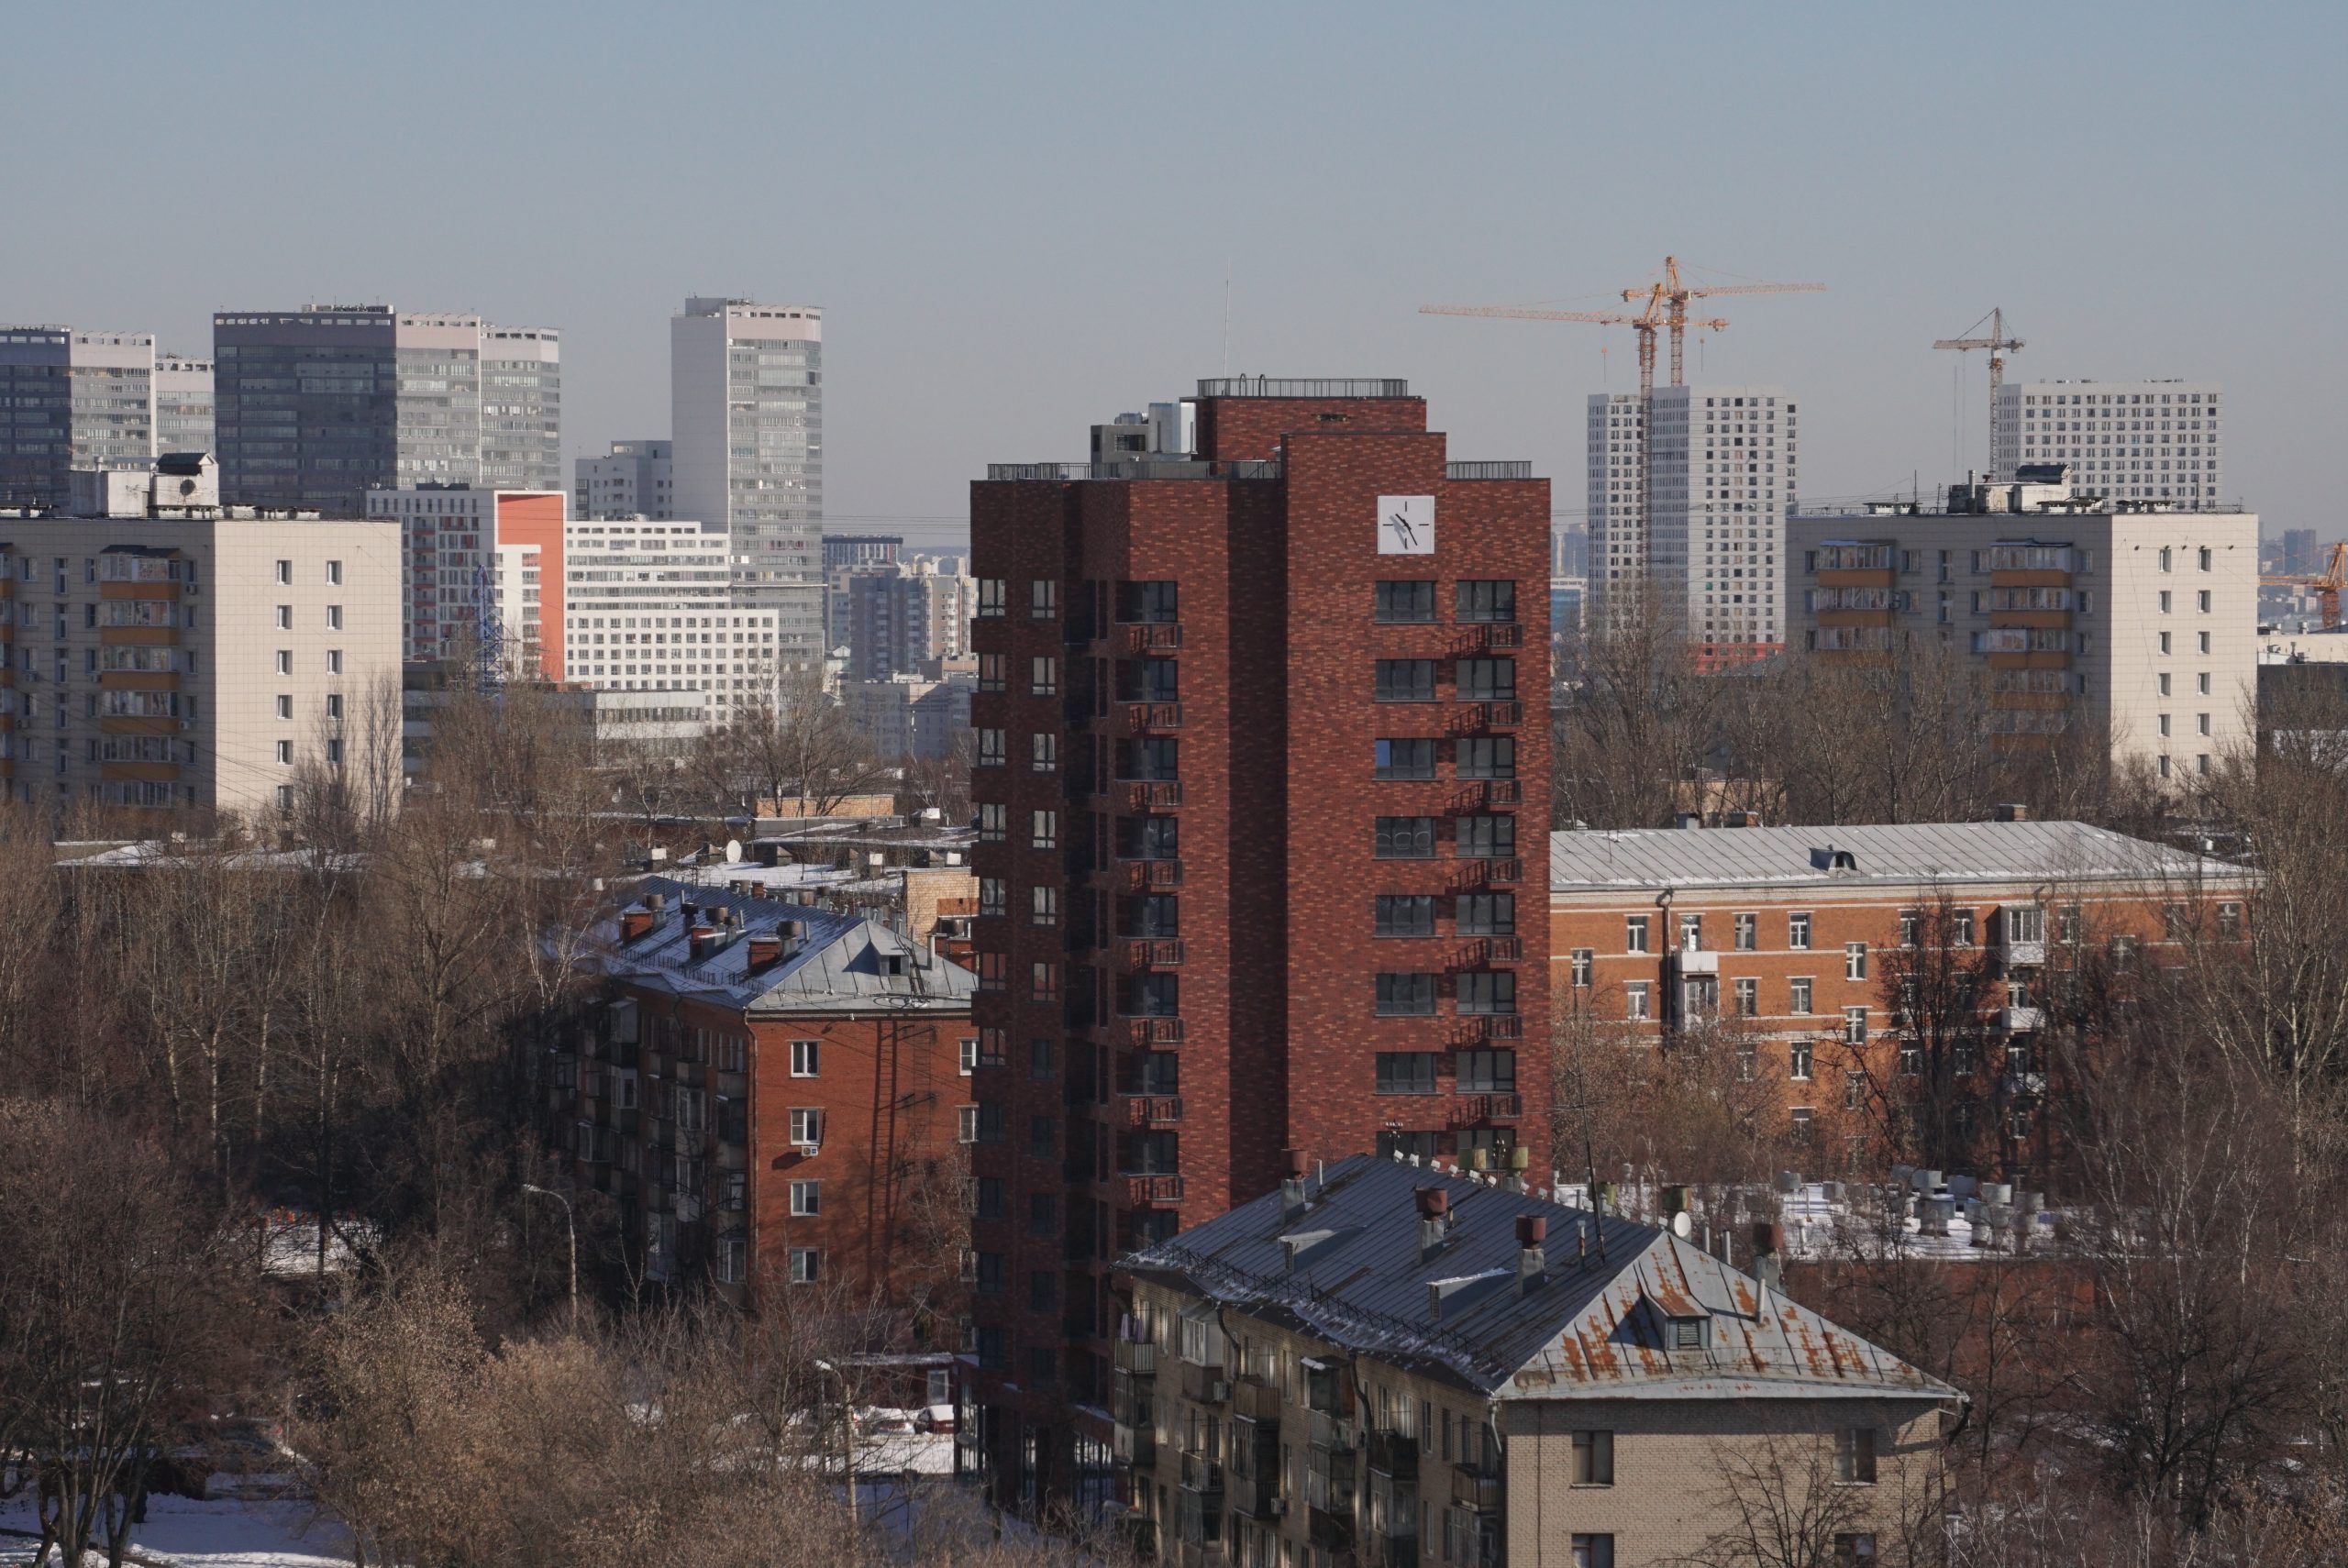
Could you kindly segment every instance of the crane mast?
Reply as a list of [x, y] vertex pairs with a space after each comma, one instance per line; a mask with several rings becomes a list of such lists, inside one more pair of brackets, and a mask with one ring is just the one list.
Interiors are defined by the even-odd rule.
[[[1963, 353], [1977, 348], [1988, 350], [1991, 450], [1989, 470], [1994, 479], [1997, 471], [1995, 436], [2005, 353], [2021, 350], [2025, 345], [2021, 339], [2008, 337], [2002, 319], [2002, 307], [1996, 307], [1968, 330], [1968, 336], [1934, 341], [1934, 349], [1953, 349]], [[1991, 325], [1987, 337], [1977, 334], [1983, 321]]]
[[1639, 366], [1640, 507], [1643, 548], [1652, 547], [1654, 513], [1652, 396], [1658, 357], [1657, 335], [1667, 331], [1670, 340], [1669, 385], [1684, 385], [1684, 339], [1690, 329], [1720, 330], [1730, 325], [1726, 319], [1692, 317], [1688, 307], [1693, 300], [1720, 296], [1825, 292], [1825, 284], [1761, 282], [1722, 285], [1693, 285], [1683, 279], [1677, 256], [1667, 256], [1661, 281], [1620, 291], [1624, 303], [1642, 306], [1636, 314], [1568, 311], [1512, 306], [1422, 305], [1420, 314], [1628, 326], [1636, 333]]

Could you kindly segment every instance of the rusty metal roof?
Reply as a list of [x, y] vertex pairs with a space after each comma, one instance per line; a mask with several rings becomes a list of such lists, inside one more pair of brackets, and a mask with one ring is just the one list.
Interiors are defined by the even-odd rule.
[[[1497, 1399], [1603, 1398], [1909, 1397], [1935, 1402], [1960, 1397], [1955, 1390], [1663, 1230], [1616, 1216], [1601, 1216], [1406, 1162], [1359, 1154], [1308, 1183], [1308, 1211], [1288, 1220], [1276, 1192], [1121, 1259], [1120, 1270], [1411, 1371], [1438, 1376]], [[1525, 1214], [1547, 1219], [1544, 1273], [1529, 1288], [1520, 1276], [1516, 1219]], [[1434, 1187], [1447, 1194], [1449, 1223], [1442, 1246], [1423, 1255], [1417, 1188]], [[1674, 1320], [1695, 1324], [1701, 1348], [1670, 1349]]]

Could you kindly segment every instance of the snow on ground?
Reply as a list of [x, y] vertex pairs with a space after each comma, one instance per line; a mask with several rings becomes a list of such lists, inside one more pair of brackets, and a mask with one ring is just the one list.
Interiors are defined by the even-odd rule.
[[[147, 1523], [133, 1529], [134, 1550], [150, 1560], [181, 1568], [349, 1568], [349, 1536], [335, 1520], [317, 1518], [309, 1503], [295, 1501], [218, 1499], [201, 1501], [166, 1496], [150, 1497]], [[9, 1509], [0, 1510], [0, 1529], [38, 1531], [30, 1503], [19, 1498]], [[29, 1562], [32, 1541], [0, 1535], [0, 1563]]]

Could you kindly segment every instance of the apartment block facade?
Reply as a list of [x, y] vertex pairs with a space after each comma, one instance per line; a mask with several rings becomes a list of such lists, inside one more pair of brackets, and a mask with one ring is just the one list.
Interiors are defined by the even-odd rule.
[[2142, 757], [2162, 778], [2182, 785], [2210, 773], [2229, 749], [2250, 743], [2255, 687], [2259, 519], [2253, 513], [2077, 497], [2059, 469], [2024, 471], [2033, 482], [1953, 487], [1957, 510], [1932, 513], [1886, 505], [1859, 515], [1804, 516], [1793, 521], [1789, 548], [1800, 650], [1843, 662], [1881, 659], [1917, 646], [1944, 648], [1985, 675], [1992, 733], [2013, 737], [2056, 734], [2084, 723], [2098, 727], [2116, 757]]
[[0, 326], [0, 407], [11, 411], [10, 424], [0, 427], [0, 508], [62, 508], [69, 503], [73, 470], [138, 471], [149, 468], [156, 452], [155, 342], [150, 333], [81, 331], [71, 327]]
[[1805, 1562], [1869, 1564], [1899, 1537], [1914, 1497], [1928, 1489], [1963, 1400], [1955, 1389], [1792, 1301], [1763, 1273], [1755, 1278], [1667, 1230], [1569, 1207], [1521, 1187], [1368, 1155], [1299, 1174], [1272, 1193], [1127, 1259], [1134, 1310], [1119, 1328], [1113, 1401], [1124, 1534], [1145, 1559], [1192, 1568], [1352, 1562], [1389, 1568], [1659, 1568], [1695, 1561], [1740, 1523], [1727, 1479], [1739, 1464], [1778, 1465], [1794, 1488], [1834, 1485], [1833, 1511], [1798, 1493], [1771, 1500], [1805, 1522]]
[[[1693, 1029], [1724, 1026], [1750, 1054], [1748, 1071], [1780, 1083], [1789, 1131], [1811, 1137], [1839, 1169], [1844, 1140], [1864, 1134], [1863, 1096], [1901, 1093], [1922, 1070], [1888, 995], [1914, 973], [1942, 974], [1973, 990], [1961, 1021], [1977, 1035], [1978, 1101], [1997, 1111], [1996, 1143], [2008, 1170], [2043, 1169], [2047, 1152], [2029, 1055], [2043, 1015], [2049, 955], [2121, 944], [2155, 964], [2181, 954], [2180, 942], [2235, 938], [2245, 931], [2255, 878], [2241, 867], [2081, 823], [2021, 820], [1966, 823], [1708, 827], [1552, 834], [1549, 869], [1553, 992], [1558, 1011], [1604, 1036], [1662, 1038]], [[1954, 949], [1944, 958], [1919, 966], [1919, 944]], [[1854, 1147], [1850, 1158], [1866, 1169], [1874, 1154]]]
[[1588, 481], [1590, 592], [1593, 613], [1603, 613], [1610, 600], [1623, 613], [1663, 614], [1684, 628], [1700, 665], [1718, 668], [1775, 652], [1785, 636], [1784, 561], [1786, 520], [1799, 501], [1799, 406], [1781, 386], [1680, 386], [1656, 388], [1648, 408], [1634, 394], [1595, 394], [1589, 402]]
[[976, 581], [958, 566], [925, 557], [899, 562], [834, 569], [827, 586], [829, 651], [846, 650], [843, 678], [876, 681], [915, 672], [942, 659], [959, 659], [970, 651], [969, 631], [976, 610]]
[[732, 536], [737, 583], [751, 600], [778, 611], [786, 659], [796, 668], [818, 668], [823, 651], [822, 491], [823, 415], [822, 312], [810, 306], [768, 306], [746, 299], [692, 297], [671, 321], [673, 514], [723, 525]]
[[1401, 381], [1202, 381], [1190, 414], [1196, 452], [1127, 462], [995, 466], [972, 490], [980, 903], [976, 1352], [991, 1412], [987, 1463], [999, 1492], [1079, 1493], [1107, 1472], [1108, 1259], [1275, 1187], [1288, 1149], [1332, 1158], [1369, 1148], [1545, 1165], [1547, 977], [1545, 927], [1517, 913], [1525, 849], [1544, 824], [1549, 770], [1547, 726], [1525, 721], [1547, 690], [1548, 486], [1523, 464], [1457, 463]]
[[386, 741], [362, 723], [371, 704], [399, 690], [400, 539], [394, 525], [182, 503], [181, 484], [205, 495], [213, 480], [203, 464], [165, 461], [150, 499], [108, 516], [11, 513], [0, 554], [0, 645], [7, 647], [5, 778], [19, 801], [61, 809], [78, 801], [114, 807], [267, 815], [293, 807], [304, 767], [397, 769], [397, 756], [373, 755]]
[[2214, 382], [2176, 381], [2054, 381], [2007, 382], [1999, 388], [1991, 433], [1995, 478], [2012, 481], [2025, 466], [2068, 464], [2081, 490], [2117, 500], [2174, 502], [2181, 508], [2215, 508], [2226, 480], [2221, 387]]
[[210, 359], [164, 353], [155, 360], [154, 382], [156, 409], [154, 449], [157, 456], [169, 453], [214, 452], [216, 445], [214, 368]]
[[778, 659], [778, 616], [772, 608], [744, 603], [732, 578], [727, 536], [695, 522], [567, 519], [562, 491], [490, 491], [461, 485], [370, 492], [370, 514], [399, 521], [404, 542], [404, 653], [414, 662], [493, 655], [501, 672], [605, 691], [679, 693], [713, 723], [772, 697]]
[[[436, 484], [482, 484], [526, 478], [533, 488], [559, 488], [559, 337], [552, 329], [499, 327], [470, 314], [398, 312], [388, 306], [310, 305], [293, 312], [219, 312], [214, 318], [214, 381], [216, 435], [224, 498], [232, 504], [309, 508], [347, 516], [364, 514], [368, 491]], [[484, 401], [499, 412], [485, 418]]]
[[667, 440], [637, 439], [613, 442], [606, 455], [576, 458], [574, 468], [573, 513], [577, 518], [597, 520], [641, 517], [659, 520], [673, 516], [673, 446]]
[[574, 1181], [615, 1198], [633, 1262], [649, 1281], [673, 1287], [709, 1284], [730, 1301], [787, 1310], [786, 1293], [845, 1286], [855, 1298], [925, 1278], [951, 1283], [960, 1259], [940, 1254], [923, 1216], [946, 1213], [960, 1198], [960, 1156], [975, 1128], [969, 1090], [977, 1044], [968, 1027], [972, 976], [880, 922], [764, 897], [748, 880], [715, 887], [657, 877], [646, 878], [589, 933], [579, 960], [604, 984], [536, 1067], [548, 1131], [572, 1154]]

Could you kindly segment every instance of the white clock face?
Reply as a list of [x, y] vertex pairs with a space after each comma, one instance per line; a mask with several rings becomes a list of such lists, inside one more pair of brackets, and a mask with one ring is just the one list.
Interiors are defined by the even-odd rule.
[[1380, 555], [1432, 555], [1434, 551], [1434, 498], [1428, 495], [1388, 495], [1378, 498], [1378, 548]]

